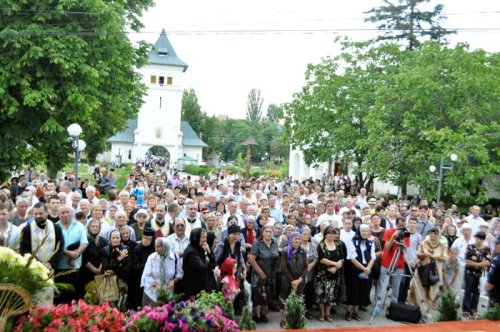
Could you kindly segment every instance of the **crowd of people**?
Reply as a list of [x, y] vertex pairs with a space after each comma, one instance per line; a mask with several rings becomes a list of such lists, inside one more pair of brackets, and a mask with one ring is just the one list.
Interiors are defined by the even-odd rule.
[[338, 306], [345, 306], [344, 320], [367, 320], [385, 299], [387, 290], [384, 285], [390, 285], [389, 297], [391, 302], [414, 303], [429, 314], [443, 290], [450, 289], [462, 300], [462, 314], [470, 315], [477, 311], [480, 293], [488, 292], [491, 306], [500, 302], [499, 266], [500, 256], [500, 219], [493, 208], [488, 216], [477, 206], [472, 206], [467, 213], [461, 213], [455, 204], [446, 209], [443, 203], [433, 207], [424, 199], [388, 199], [374, 196], [364, 188], [344, 190], [346, 181], [308, 180], [297, 182], [287, 177], [283, 181], [261, 178], [245, 181], [234, 174], [212, 173], [209, 179], [184, 177], [175, 171], [171, 176], [160, 168], [148, 169], [139, 165], [123, 184], [115, 184], [101, 193], [98, 187], [88, 184], [82, 191], [74, 191], [72, 181], [30, 181], [22, 175], [10, 189], [0, 191], [0, 245], [8, 246], [22, 254], [32, 253], [56, 275], [56, 281], [73, 284], [75, 290], [63, 290], [55, 299], [55, 303], [68, 303], [85, 295], [85, 286], [99, 276], [116, 276], [120, 297], [111, 304], [122, 310], [157, 305], [160, 293], [189, 298], [203, 291], [221, 290], [228, 301], [233, 301], [236, 314], [240, 314], [244, 305], [251, 304], [256, 323], [267, 323], [269, 310], [283, 311], [284, 302], [292, 291], [304, 296], [307, 318], [330, 322], [337, 318]]

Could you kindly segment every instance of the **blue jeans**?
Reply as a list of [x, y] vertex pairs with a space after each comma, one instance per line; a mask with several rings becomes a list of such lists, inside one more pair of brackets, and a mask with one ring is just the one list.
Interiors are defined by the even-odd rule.
[[469, 272], [465, 271], [464, 276], [464, 293], [462, 305], [462, 311], [471, 313], [473, 312], [477, 312], [477, 308], [480, 294], [479, 290], [479, 286], [480, 278], [476, 276]]
[[[391, 302], [397, 303], [398, 301], [399, 289], [403, 272], [403, 269], [396, 269], [391, 277], [390, 283], [391, 287]], [[376, 297], [377, 305], [381, 305], [383, 300], [382, 295], [384, 291], [383, 286], [385, 279], [389, 277], [388, 272], [388, 268], [381, 265], [380, 276], [377, 282], [377, 292]]]

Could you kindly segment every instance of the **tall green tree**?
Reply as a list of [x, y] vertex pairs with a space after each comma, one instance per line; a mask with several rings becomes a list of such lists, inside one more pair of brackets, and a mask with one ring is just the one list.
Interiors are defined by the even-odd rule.
[[318, 64], [308, 66], [306, 73], [306, 83], [301, 92], [295, 94], [293, 101], [285, 105], [285, 127], [292, 146], [303, 151], [305, 161], [308, 165], [328, 161], [332, 158], [352, 164], [359, 183], [365, 186], [369, 185], [375, 176], [369, 166], [368, 151], [371, 147], [370, 143], [366, 138], [368, 134], [368, 127], [366, 123], [366, 117], [375, 103], [377, 85], [374, 84], [382, 73], [377, 65], [378, 53], [376, 48], [371, 48], [365, 43], [352, 43], [338, 39], [342, 47], [341, 53], [334, 57], [328, 57]]
[[268, 120], [272, 122], [278, 122], [283, 116], [283, 109], [279, 106], [275, 104], [270, 104], [268, 107], [267, 112], [267, 116], [266, 114], [267, 120]]
[[262, 110], [263, 98], [261, 98], [261, 91], [258, 89], [253, 89], [248, 93], [247, 108], [246, 119], [253, 122], [258, 122], [261, 120], [262, 116]]
[[405, 42], [408, 50], [412, 50], [419, 46], [423, 40], [435, 40], [444, 42], [447, 35], [457, 32], [454, 30], [447, 30], [441, 26], [441, 21], [446, 18], [442, 13], [444, 6], [441, 4], [436, 5], [432, 10], [427, 10], [423, 9], [431, 0], [383, 0], [384, 5], [374, 8], [367, 12], [370, 16], [364, 21], [378, 23], [378, 29], [385, 33], [381, 36], [377, 37], [375, 40]]
[[135, 68], [143, 66], [147, 60], [148, 45], [142, 42], [135, 48], [124, 31], [129, 28], [137, 31], [141, 28], [140, 15], [153, 4], [152, 0], [141, 1], [133, 0], [120, 2], [70, 1], [29, 0], [23, 1], [4, 0], [2, 4], [0, 43], [1, 52], [0, 63], [0, 130], [2, 137], [0, 148], [0, 178], [7, 178], [9, 170], [24, 164], [31, 151], [41, 152], [50, 174], [54, 175], [68, 160], [71, 148], [66, 131], [68, 125], [75, 122], [80, 124], [83, 129], [82, 137], [86, 142], [91, 156], [102, 150], [105, 140], [124, 127], [127, 119], [135, 116], [141, 106], [145, 88]]
[[451, 163], [449, 157], [453, 152], [459, 156], [453, 170], [446, 172], [443, 185], [443, 194], [455, 202], [469, 203], [487, 201], [485, 181], [498, 186], [493, 180], [495, 174], [500, 173], [500, 126], [498, 122], [500, 105], [500, 53], [488, 53], [482, 50], [470, 51], [467, 45], [462, 44], [450, 49], [435, 42], [427, 42], [414, 52], [403, 52], [397, 67], [378, 89], [376, 106], [366, 119], [370, 126], [368, 137], [373, 141], [373, 148], [368, 155], [380, 166], [376, 169], [382, 177], [392, 179], [406, 179], [411, 183], [420, 185], [426, 192], [427, 197], [436, 198], [437, 183], [430, 178], [428, 170], [432, 163], [439, 168], [440, 157], [444, 157], [447, 165]]
[[207, 117], [205, 113], [201, 110], [196, 93], [194, 89], [183, 90], [182, 104], [181, 115], [181, 120], [189, 122], [189, 123], [196, 133], [204, 132], [204, 123]]

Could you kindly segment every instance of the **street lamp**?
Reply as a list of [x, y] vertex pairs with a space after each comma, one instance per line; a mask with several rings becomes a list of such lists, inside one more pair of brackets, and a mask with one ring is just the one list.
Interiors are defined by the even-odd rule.
[[[441, 197], [442, 185], [444, 177], [444, 171], [447, 170], [453, 170], [454, 163], [458, 158], [459, 157], [455, 154], [453, 152], [450, 156], [450, 161], [451, 159], [452, 163], [449, 167], [444, 165], [444, 159], [442, 155], [440, 159], [439, 173], [438, 178], [433, 179], [437, 181], [438, 181], [438, 187], [437, 202], [438, 205], [441, 200]], [[428, 168], [431, 173], [433, 173], [437, 170], [436, 166], [432, 165]]]
[[71, 138], [72, 146], [72, 147], [75, 151], [75, 191], [79, 190], [78, 189], [78, 167], [80, 155], [80, 151], [84, 150], [86, 146], [86, 143], [82, 140], [79, 139], [80, 134], [82, 133], [82, 129], [80, 125], [76, 123], [72, 123], [67, 129], [67, 131]]

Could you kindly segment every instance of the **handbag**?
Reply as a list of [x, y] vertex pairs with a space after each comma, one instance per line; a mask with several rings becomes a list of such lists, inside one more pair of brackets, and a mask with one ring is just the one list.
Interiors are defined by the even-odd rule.
[[118, 301], [119, 297], [119, 290], [117, 280], [117, 275], [107, 276], [102, 274], [95, 276], [95, 278], [97, 295], [99, 300], [99, 304], [106, 302], [111, 302]]
[[430, 270], [428, 278], [428, 281], [431, 286], [434, 285], [439, 282], [439, 275], [435, 261], [436, 260], [431, 260], [430, 266]]
[[437, 270], [436, 265], [434, 260], [430, 260], [432, 261], [428, 264], [421, 266], [420, 265], [417, 269], [420, 280], [423, 287], [430, 287], [436, 284], [439, 280], [439, 275]]

